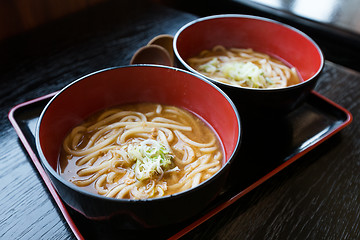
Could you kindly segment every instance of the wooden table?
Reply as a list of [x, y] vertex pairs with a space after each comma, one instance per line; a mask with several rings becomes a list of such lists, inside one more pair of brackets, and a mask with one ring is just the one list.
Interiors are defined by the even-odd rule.
[[[58, 90], [74, 80], [86, 74], [108, 67], [128, 64], [133, 53], [156, 35], [165, 33], [173, 34], [184, 24], [199, 16], [140, 0], [109, 2], [50, 24], [0, 44], [0, 107], [1, 111], [0, 156], [0, 239], [76, 239], [65, 220], [9, 121], [7, 114], [13, 106]], [[352, 123], [339, 132], [219, 213], [184, 236], [183, 239], [360, 239], [360, 159], [359, 155], [360, 135], [359, 121], [360, 73], [327, 60], [316, 91], [342, 106], [351, 112], [354, 119]], [[160, 234], [157, 238], [169, 237]]]

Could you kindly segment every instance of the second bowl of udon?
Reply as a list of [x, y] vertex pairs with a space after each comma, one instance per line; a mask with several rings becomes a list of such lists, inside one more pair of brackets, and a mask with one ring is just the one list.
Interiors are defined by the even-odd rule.
[[194, 74], [174, 68], [150, 65], [136, 65], [107, 69], [93, 73], [73, 82], [62, 90], [50, 101], [41, 114], [36, 131], [36, 145], [42, 163], [63, 202], [88, 219], [122, 219], [116, 225], [118, 229], [131, 228], [152, 228], [181, 222], [201, 212], [222, 190], [240, 144], [241, 128], [239, 115], [232, 101], [217, 87], [208, 81]]
[[255, 16], [231, 14], [204, 17], [193, 21], [180, 28], [174, 38], [173, 47], [179, 66], [204, 77], [216, 84], [228, 94], [236, 104], [240, 112], [244, 111], [253, 113], [274, 112], [287, 113], [301, 104], [309, 93], [315, 86], [324, 64], [322, 52], [315, 42], [308, 36], [295, 28], [273, 20]]

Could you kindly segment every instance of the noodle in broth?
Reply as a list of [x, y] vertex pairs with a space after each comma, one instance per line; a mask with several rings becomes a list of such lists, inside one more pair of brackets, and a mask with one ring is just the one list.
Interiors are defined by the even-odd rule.
[[187, 62], [191, 67], [200, 73], [215, 80], [228, 84], [252, 88], [281, 88], [299, 83], [300, 79], [295, 68], [290, 68], [280, 61], [266, 54], [257, 52], [251, 49], [231, 48], [227, 49], [219, 44], [211, 50], [204, 50], [198, 56], [188, 59]]
[[223, 154], [219, 141], [213, 131], [201, 120], [185, 110], [176, 107], [149, 103], [140, 103], [107, 110], [89, 119], [82, 124], [74, 128], [65, 139], [59, 161], [58, 171], [63, 177], [76, 185], [94, 193], [113, 198], [143, 199], [148, 198], [154, 198], [177, 193], [196, 186], [213, 176], [222, 166]]

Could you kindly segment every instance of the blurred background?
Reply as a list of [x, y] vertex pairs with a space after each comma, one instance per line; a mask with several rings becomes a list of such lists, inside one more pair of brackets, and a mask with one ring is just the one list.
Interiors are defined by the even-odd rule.
[[202, 16], [215, 14], [230, 13], [256, 15], [270, 18], [293, 26], [306, 33], [318, 43], [323, 51], [326, 59], [344, 66], [360, 71], [360, 64], [357, 60], [357, 56], [360, 51], [360, 0], [224, 0], [220, 1], [214, 0], [202, 0], [198, 1], [184, 0], [160, 0], [158, 1], [176, 8]]
[[73, 13], [86, 9], [106, 0], [0, 0], [0, 41], [30, 30]]
[[[360, 49], [360, 0], [220, 0], [143, 0], [153, 2], [191, 13], [200, 16], [227, 13], [249, 14], [267, 17], [277, 20], [295, 27], [303, 31], [315, 40], [320, 46], [324, 53], [326, 59], [344, 66], [360, 71], [360, 65], [357, 60], [357, 56]], [[86, 11], [96, 8], [98, 4], [105, 2], [117, 0], [0, 0], [0, 43], [11, 38], [70, 15], [82, 11]]]

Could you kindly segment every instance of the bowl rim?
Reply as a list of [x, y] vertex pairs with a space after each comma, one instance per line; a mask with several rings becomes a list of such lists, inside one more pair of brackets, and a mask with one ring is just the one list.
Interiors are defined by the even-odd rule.
[[[233, 101], [217, 86], [208, 80], [198, 75], [185, 70], [167, 66], [152, 64], [135, 64], [131, 65], [124, 65], [106, 68], [89, 73], [69, 83], [59, 91], [51, 98], [42, 111], [37, 122], [35, 132], [35, 141], [37, 152], [39, 155], [41, 163], [49, 174], [55, 178], [64, 185], [72, 190], [88, 197], [111, 202], [134, 204], [140, 202], [152, 202], [165, 201], [170, 198], [177, 198], [189, 194], [199, 188], [202, 188], [212, 182], [215, 178], [215, 176], [220, 174], [230, 167], [236, 156], [239, 150], [242, 137], [242, 127], [240, 115]], [[225, 163], [213, 176], [198, 185], [198, 186], [173, 194], [155, 198], [141, 199], [123, 199], [111, 198], [87, 191], [68, 181], [62, 177], [60, 175], [56, 170], [54, 170], [45, 157], [41, 147], [39, 133], [42, 120], [52, 102], [62, 93], [79, 82], [93, 75], [108, 71], [125, 68], [140, 68], [138, 67], [162, 68], [169, 69], [173, 71], [177, 71], [189, 74], [208, 84], [209, 84], [223, 96], [231, 106], [237, 120], [238, 130], [238, 136], [234, 150]], [[50, 178], [53, 185], [57, 188], [52, 179]]]
[[[220, 86], [224, 86], [232, 88], [247, 89], [245, 90], [253, 91], [270, 92], [285, 91], [289, 89], [297, 88], [309, 82], [315, 78], [320, 74], [324, 67], [325, 61], [324, 56], [322, 51], [316, 42], [310, 37], [306, 34], [300, 30], [294, 27], [284, 23], [268, 18], [253, 15], [243, 14], [218, 14], [199, 18], [189, 22], [182, 26], [175, 34], [173, 42], [173, 47], [174, 53], [176, 57], [187, 70], [199, 75], [208, 80]], [[184, 59], [180, 55], [177, 48], [177, 41], [181, 33], [190, 26], [195, 24], [201, 22], [214, 19], [220, 19], [223, 18], [228, 18], [251, 19], [258, 20], [273, 23], [284, 27], [296, 32], [301, 35], [309, 41], [316, 49], [319, 55], [321, 61], [320, 66], [316, 72], [308, 79], [299, 83], [289, 86], [277, 88], [256, 88], [244, 87], [230, 84], [221, 82], [206, 76], [200, 73], [188, 65]]]

